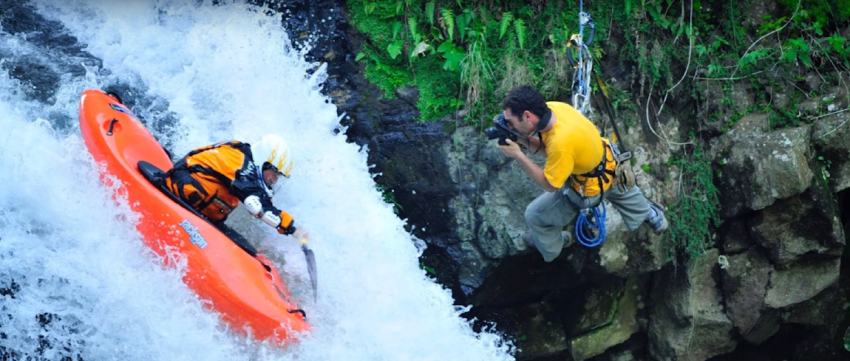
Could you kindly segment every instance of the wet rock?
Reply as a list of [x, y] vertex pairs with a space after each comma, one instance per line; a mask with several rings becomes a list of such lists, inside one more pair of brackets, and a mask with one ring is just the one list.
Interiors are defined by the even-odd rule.
[[611, 310], [610, 321], [602, 327], [598, 327], [583, 335], [571, 339], [571, 353], [574, 361], [582, 361], [601, 354], [611, 347], [623, 343], [639, 330], [639, 325], [637, 321], [637, 313], [640, 307], [640, 292], [638, 283], [636, 279], [630, 279], [612, 307], [604, 307], [589, 302], [586, 306], [595, 307], [604, 310]]
[[541, 302], [513, 309], [511, 317], [520, 321], [517, 329], [521, 330], [517, 344], [518, 352], [517, 359], [531, 359], [556, 354], [568, 348], [567, 339], [560, 316], [550, 302]]
[[826, 180], [830, 188], [834, 192], [838, 192], [850, 187], [850, 152], [850, 113], [845, 112], [826, 116], [816, 122], [813, 126], [812, 140], [817, 154], [829, 162], [825, 169], [826, 173], [816, 175]]
[[395, 94], [399, 99], [403, 100], [412, 106], [416, 106], [419, 96], [419, 92], [418, 88], [411, 86], [403, 86], [405, 87], [400, 87], [395, 90]]
[[448, 248], [449, 253], [457, 260], [460, 267], [459, 280], [461, 287], [465, 294], [470, 294], [482, 284], [493, 268], [490, 262], [485, 261], [477, 247], [473, 244], [469, 242], [463, 242], [456, 246], [452, 246]]
[[[55, 102], [56, 93], [59, 89], [60, 81], [68, 77], [83, 77], [86, 73], [86, 66], [95, 69], [102, 67], [102, 61], [83, 50], [83, 45], [77, 42], [77, 39], [70, 35], [61, 23], [46, 19], [37, 13], [30, 5], [8, 0], [0, 0], [0, 37], [11, 37], [25, 46], [4, 49], [0, 49], [0, 68], [22, 83], [21, 89], [30, 98], [49, 105]], [[100, 71], [105, 75], [108, 71]]]
[[750, 26], [759, 27], [764, 22], [765, 16], [777, 17], [778, 11], [778, 7], [776, 2], [771, 0], [755, 0], [748, 3], [747, 9], [743, 12], [744, 20], [744, 24]]
[[767, 340], [779, 331], [781, 322], [780, 311], [768, 308], [763, 310], [760, 314], [760, 316], [756, 322], [746, 335], [742, 335], [746, 341], [754, 345], [759, 345]]
[[768, 255], [778, 268], [782, 268], [802, 258], [821, 259], [825, 256], [840, 256], [844, 247], [844, 235], [836, 202], [830, 192], [821, 186], [815, 185], [802, 194], [785, 200], [780, 200], [760, 213], [749, 221], [752, 236], [757, 242], [768, 250]]
[[773, 308], [782, 308], [802, 302], [813, 297], [828, 287], [833, 286], [837, 281], [839, 276], [840, 258], [829, 261], [815, 262], [806, 262], [794, 265], [785, 269], [778, 269], [771, 274], [770, 281], [765, 300], [766, 306]]
[[746, 211], [761, 210], [779, 200], [799, 194], [810, 186], [813, 174], [808, 164], [807, 157], [810, 129], [808, 125], [794, 128], [766, 132], [768, 119], [766, 114], [751, 114], [741, 119], [730, 132], [719, 138], [712, 141], [711, 148], [714, 161], [718, 164], [720, 175], [717, 180], [717, 186], [723, 196], [721, 198], [723, 218], [732, 218]]
[[721, 271], [724, 297], [726, 308], [726, 313], [740, 334], [746, 338], [761, 316], [764, 305], [764, 301], [771, 272], [773, 268], [767, 258], [760, 250], [753, 249], [740, 254], [727, 256], [728, 266]]
[[718, 283], [714, 278], [719, 270], [717, 263], [719, 252], [715, 249], [711, 249], [702, 256], [691, 260], [684, 266], [677, 269], [664, 268], [653, 283], [649, 331], [649, 354], [656, 359], [669, 360], [689, 360], [700, 361], [732, 351], [737, 343], [732, 336], [734, 327], [724, 310]]
[[753, 243], [751, 239], [746, 221], [742, 220], [734, 220], [725, 224], [721, 232], [721, 237], [724, 254], [731, 254], [743, 252]]
[[842, 307], [845, 302], [842, 298], [841, 291], [835, 288], [829, 288], [810, 299], [787, 308], [782, 314], [782, 319], [783, 323], [790, 323], [802, 325], [810, 327], [822, 326], [826, 324], [830, 321], [834, 323], [840, 322], [835, 317], [831, 317], [829, 311], [837, 306]]
[[589, 264], [589, 270], [594, 272], [607, 273], [626, 278], [658, 270], [668, 262], [663, 237], [655, 235], [647, 226], [642, 226], [636, 231], [629, 231], [623, 222], [618, 212], [608, 203], [608, 215], [606, 221], [606, 229], [608, 233], [604, 242], [599, 248], [598, 255], [592, 255], [591, 259], [595, 260], [598, 256], [598, 261]]

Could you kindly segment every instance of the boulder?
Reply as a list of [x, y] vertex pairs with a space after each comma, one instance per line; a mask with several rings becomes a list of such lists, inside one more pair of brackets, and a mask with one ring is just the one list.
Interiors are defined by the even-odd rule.
[[836, 258], [828, 261], [812, 261], [799, 263], [784, 269], [778, 269], [772, 273], [765, 300], [765, 306], [773, 308], [782, 308], [800, 303], [813, 297], [828, 287], [835, 285], [839, 277], [840, 259]]
[[781, 129], [768, 132], [768, 116], [764, 114], [751, 114], [739, 120], [731, 131], [711, 142], [712, 157], [718, 167], [717, 187], [721, 192], [722, 218], [732, 218], [744, 212], [761, 210], [772, 204], [778, 199], [784, 199], [801, 193], [811, 185], [813, 174], [808, 164], [807, 153], [809, 147], [810, 127], [806, 125], [797, 128]]
[[825, 161], [828, 161], [825, 168], [826, 173], [820, 176], [827, 178], [830, 189], [834, 192], [838, 192], [850, 187], [850, 153], [850, 113], [845, 112], [826, 116], [818, 120], [813, 126], [812, 140], [818, 155], [823, 157]]
[[655, 235], [647, 226], [642, 226], [636, 231], [629, 231], [623, 222], [617, 210], [606, 201], [608, 212], [606, 223], [607, 236], [604, 242], [598, 249], [598, 253], [591, 253], [591, 261], [588, 266], [588, 271], [612, 274], [623, 278], [627, 278], [650, 272], [659, 270], [667, 261], [663, 237]]
[[721, 275], [723, 294], [726, 307], [726, 313], [734, 326], [743, 337], [749, 340], [748, 336], [761, 318], [762, 314], [767, 287], [773, 267], [763, 253], [756, 249], [751, 249], [743, 253], [727, 256], [728, 266], [722, 270]]
[[803, 258], [821, 259], [825, 256], [840, 256], [844, 247], [844, 235], [837, 204], [829, 190], [819, 185], [814, 185], [802, 194], [788, 199], [778, 201], [749, 220], [750, 232], [756, 242], [768, 250], [768, 256], [778, 268], [783, 268]]
[[735, 350], [737, 343], [733, 337], [734, 326], [725, 312], [718, 282], [714, 277], [719, 270], [718, 261], [719, 251], [712, 248], [703, 255], [688, 261], [686, 265], [677, 269], [670, 267], [663, 269], [654, 280], [651, 293], [650, 322], [648, 331], [650, 355], [655, 359], [664, 360], [678, 360], [701, 361]]
[[516, 341], [518, 359], [530, 359], [552, 355], [567, 349], [568, 345], [561, 318], [550, 302], [545, 301], [511, 309], [503, 315], [519, 321], [517, 327], [519, 334]]
[[592, 330], [580, 336], [573, 338], [570, 342], [573, 360], [580, 361], [602, 354], [608, 349], [624, 342], [640, 329], [637, 319], [637, 313], [640, 307], [640, 291], [637, 279], [631, 278], [626, 284], [615, 304], [608, 308], [612, 311], [610, 321], [603, 326]]
[[721, 230], [721, 236], [723, 251], [726, 254], [733, 254], [742, 252], [748, 249], [753, 242], [751, 239], [747, 222], [744, 220], [735, 219], [725, 223]]

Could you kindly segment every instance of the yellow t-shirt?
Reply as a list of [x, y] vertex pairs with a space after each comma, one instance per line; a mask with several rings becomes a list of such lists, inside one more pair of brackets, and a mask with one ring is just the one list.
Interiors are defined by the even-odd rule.
[[[603, 140], [594, 124], [572, 106], [562, 102], [546, 102], [557, 122], [550, 131], [541, 133], [546, 148], [547, 158], [544, 167], [544, 174], [548, 182], [556, 188], [562, 188], [570, 175], [576, 175], [577, 182], [573, 182], [573, 188], [581, 194], [588, 196], [594, 196], [600, 194], [597, 178], [587, 178], [578, 176], [592, 171], [599, 165], [603, 155]], [[611, 149], [606, 149], [605, 153], [608, 160], [606, 168], [613, 171], [616, 166]], [[608, 175], [609, 182], [605, 182], [604, 187], [607, 191], [614, 177]]]

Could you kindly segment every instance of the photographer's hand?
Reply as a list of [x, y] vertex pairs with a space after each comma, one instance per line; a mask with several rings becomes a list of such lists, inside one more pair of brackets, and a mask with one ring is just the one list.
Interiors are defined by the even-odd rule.
[[522, 151], [518, 144], [510, 139], [506, 139], [507, 145], [498, 145], [499, 148], [506, 156], [517, 159], [518, 157], [523, 155]]
[[506, 139], [507, 145], [500, 145], [499, 148], [505, 155], [516, 159], [519, 163], [526, 171], [542, 188], [548, 192], [553, 192], [558, 189], [551, 185], [545, 177], [543, 170], [528, 157], [523, 153], [518, 144], [517, 144], [509, 139]]

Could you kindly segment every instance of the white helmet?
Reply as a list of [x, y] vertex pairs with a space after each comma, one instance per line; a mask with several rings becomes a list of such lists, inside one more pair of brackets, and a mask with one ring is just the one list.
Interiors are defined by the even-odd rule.
[[[289, 146], [279, 135], [273, 134], [267, 134], [261, 138], [258, 142], [251, 144], [252, 155], [255, 163], [262, 171], [268, 167], [264, 163], [268, 163], [275, 168], [284, 178], [289, 178], [292, 169], [294, 164], [292, 155]], [[283, 182], [279, 179], [274, 187], [275, 192]]]

